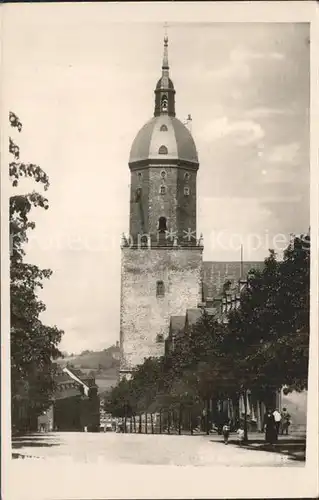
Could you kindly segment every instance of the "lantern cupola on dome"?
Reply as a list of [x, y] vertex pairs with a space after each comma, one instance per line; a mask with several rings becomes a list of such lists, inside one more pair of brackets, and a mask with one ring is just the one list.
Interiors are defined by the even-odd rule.
[[168, 38], [165, 34], [164, 41], [164, 49], [162, 67], [162, 76], [158, 81], [155, 90], [155, 100], [154, 117], [141, 128], [132, 144], [129, 161], [130, 168], [136, 169], [152, 163], [183, 165], [193, 169], [197, 170], [199, 163], [195, 144], [192, 136], [188, 128], [179, 120], [175, 117], [175, 92], [174, 85], [169, 75], [168, 50]]

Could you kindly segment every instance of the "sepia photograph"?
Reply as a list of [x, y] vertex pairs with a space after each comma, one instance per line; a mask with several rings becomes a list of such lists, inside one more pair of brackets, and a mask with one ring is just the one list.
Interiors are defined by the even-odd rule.
[[[50, 487], [41, 477], [61, 477], [53, 470], [97, 465], [107, 479], [112, 467], [146, 466], [157, 478], [161, 466], [205, 472], [214, 467], [241, 467], [240, 471], [268, 470], [271, 478], [299, 476], [309, 463], [309, 432], [316, 441], [317, 417], [309, 417], [309, 400], [315, 410], [318, 394], [309, 390], [310, 340], [317, 324], [318, 286], [310, 276], [317, 257], [317, 227], [312, 226], [313, 186], [318, 182], [311, 170], [311, 21], [220, 22], [211, 15], [198, 21], [170, 16], [159, 5], [151, 21], [112, 18], [111, 5], [8, 5], [3, 21], [3, 98], [6, 116], [2, 115], [9, 161], [2, 167], [2, 193], [8, 206], [7, 256], [2, 250], [2, 272], [7, 258], [8, 309], [2, 301], [2, 316], [9, 317], [2, 331], [2, 377], [9, 399], [2, 399], [2, 412], [8, 427], [7, 454], [16, 494], [26, 477], [40, 477], [26, 493], [35, 498], [58, 498], [58, 478]], [[123, 471], [116, 480], [125, 482]], [[226, 471], [223, 482], [231, 481]]]

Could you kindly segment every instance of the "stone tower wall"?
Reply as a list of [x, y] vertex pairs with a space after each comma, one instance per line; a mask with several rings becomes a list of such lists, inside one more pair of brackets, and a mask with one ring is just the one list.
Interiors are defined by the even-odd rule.
[[[149, 226], [151, 234], [157, 235], [158, 223], [159, 217], [166, 217], [168, 229], [176, 230], [177, 219], [176, 215], [177, 211], [177, 167], [162, 166], [164, 167], [154, 167], [150, 168], [150, 186], [149, 209]], [[166, 190], [166, 194], [162, 195], [160, 191], [161, 186], [165, 186]], [[165, 178], [161, 178], [164, 171], [166, 175]]]
[[[177, 174], [177, 223], [179, 239], [183, 240], [186, 237], [184, 232], [189, 230], [194, 231], [194, 239], [196, 236], [196, 182], [197, 172], [195, 171], [184, 168], [179, 168]], [[186, 196], [184, 191], [185, 187], [189, 189], [189, 195]], [[185, 178], [186, 175], [189, 178]]]
[[[150, 182], [149, 184], [149, 169], [147, 168], [131, 171], [131, 183], [130, 206], [130, 235], [135, 238], [137, 234], [149, 233], [148, 220], [149, 191]], [[137, 189], [141, 189], [141, 201], [136, 201], [136, 193]]]
[[[202, 248], [196, 247], [182, 249], [164, 248], [138, 249], [128, 248], [122, 248], [121, 291], [121, 312], [120, 329], [121, 363], [120, 369], [122, 372], [129, 371], [137, 365], [143, 363], [145, 357], [164, 355], [164, 342], [157, 342], [157, 334], [163, 335], [164, 339], [168, 336], [170, 316], [175, 315], [184, 315], [187, 308], [196, 308], [201, 298], [201, 289], [200, 282], [202, 263]], [[164, 297], [156, 297], [156, 283], [160, 280], [164, 281], [165, 293]]]
[[[180, 242], [185, 236], [184, 231], [194, 231], [194, 240], [196, 236], [196, 178], [197, 172], [186, 168], [167, 165], [160, 165], [131, 171], [130, 224], [130, 234], [136, 243], [137, 235], [146, 233], [150, 235], [157, 236], [158, 222], [160, 217], [165, 217], [167, 220], [167, 226], [168, 230], [176, 231]], [[161, 194], [161, 186], [164, 186], [166, 190], [165, 194]], [[140, 189], [140, 200], [136, 198], [138, 189]], [[189, 188], [189, 195], [185, 195], [185, 188]], [[187, 180], [184, 175], [188, 176]]]

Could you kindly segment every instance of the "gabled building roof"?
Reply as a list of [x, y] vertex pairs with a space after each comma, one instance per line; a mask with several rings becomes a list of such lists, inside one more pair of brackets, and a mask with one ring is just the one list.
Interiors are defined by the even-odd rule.
[[203, 311], [202, 313], [202, 309], [198, 308], [193, 308], [195, 309], [187, 309], [186, 312], [186, 323], [185, 321], [186, 327], [190, 327], [196, 324], [198, 320], [202, 317]]
[[180, 332], [184, 330], [185, 326], [185, 315], [183, 316], [171, 316], [170, 323], [170, 333], [174, 334], [173, 335]]

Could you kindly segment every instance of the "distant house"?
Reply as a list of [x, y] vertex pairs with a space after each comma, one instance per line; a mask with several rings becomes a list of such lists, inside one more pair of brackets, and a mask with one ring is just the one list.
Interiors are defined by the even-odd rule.
[[38, 418], [38, 429], [49, 431], [99, 431], [100, 407], [97, 386], [93, 377], [86, 375], [79, 370], [71, 367], [59, 368], [55, 379], [56, 389], [52, 398], [52, 403], [49, 409]]

